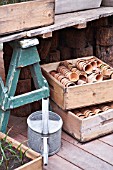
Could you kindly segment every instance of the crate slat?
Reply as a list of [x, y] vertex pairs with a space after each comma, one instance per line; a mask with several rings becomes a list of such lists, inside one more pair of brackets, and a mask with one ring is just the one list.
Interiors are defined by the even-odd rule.
[[92, 139], [100, 137], [113, 132], [113, 109], [111, 109], [107, 111], [103, 112], [100, 114], [83, 119], [81, 119], [75, 115], [72, 111], [65, 111], [63, 110], [59, 107], [52, 101], [51, 100], [51, 104], [53, 111], [60, 115], [63, 121], [63, 130], [65, 131], [75, 138], [81, 142], [84, 142], [92, 140]]

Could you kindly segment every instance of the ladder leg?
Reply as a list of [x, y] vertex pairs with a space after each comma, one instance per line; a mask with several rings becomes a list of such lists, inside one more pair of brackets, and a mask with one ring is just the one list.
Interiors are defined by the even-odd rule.
[[0, 110], [0, 131], [4, 133], [6, 133], [7, 127], [8, 122], [10, 114], [10, 110], [4, 111], [1, 109]]
[[[49, 90], [48, 84], [46, 80], [43, 76], [41, 71], [39, 63], [35, 63], [34, 65], [30, 67], [31, 72], [34, 82], [36, 89], [39, 88], [43, 87], [44, 86], [48, 87]], [[49, 94], [48, 95], [49, 97]]]
[[[18, 57], [18, 51], [14, 50], [13, 53], [12, 58], [9, 69], [6, 81], [7, 93], [7, 95], [3, 97], [5, 98], [3, 99], [2, 100], [2, 107], [4, 107], [4, 109], [7, 105], [7, 101], [8, 97], [13, 96], [14, 96], [16, 90], [18, 79], [19, 79], [20, 69], [17, 69], [16, 66], [17, 61]], [[6, 109], [5, 111], [0, 108], [0, 132], [1, 130], [4, 134], [6, 131], [8, 122], [10, 114], [10, 107], [7, 111]]]

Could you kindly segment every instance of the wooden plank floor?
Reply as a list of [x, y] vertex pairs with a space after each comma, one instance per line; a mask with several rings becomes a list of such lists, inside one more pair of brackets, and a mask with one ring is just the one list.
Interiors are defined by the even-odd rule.
[[[62, 132], [62, 145], [60, 151], [56, 154], [50, 157], [49, 158], [49, 162], [48, 166], [47, 166], [42, 169], [47, 170], [113, 170], [113, 134], [108, 135], [92, 141], [88, 142], [84, 144], [79, 143], [79, 142], [64, 132]], [[9, 125], [8, 123], [8, 128], [12, 128], [11, 132], [9, 133], [9, 137], [10, 136], [17, 140], [21, 142], [25, 141], [27, 138], [27, 126], [26, 122], [27, 118], [26, 117], [20, 118], [21, 117], [10, 116]]]

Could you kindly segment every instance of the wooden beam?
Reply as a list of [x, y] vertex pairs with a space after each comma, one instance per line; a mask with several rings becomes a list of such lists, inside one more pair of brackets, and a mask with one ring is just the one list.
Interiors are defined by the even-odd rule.
[[45, 33], [38, 36], [42, 38], [43, 38], [43, 39], [52, 37], [52, 32], [47, 32], [49, 33]]
[[17, 33], [11, 34], [12, 35], [2, 36], [0, 38], [0, 42], [6, 42], [28, 36], [29, 34], [32, 37], [42, 34], [49, 33], [47, 32], [52, 32], [56, 30], [59, 30], [64, 28], [74, 26], [72, 25], [82, 24], [82, 23], [91, 21], [99, 19], [103, 17], [107, 17], [113, 15], [113, 7], [101, 7], [97, 9], [93, 9], [77, 12], [69, 13], [58, 15], [55, 16], [55, 23], [49, 26], [47, 26], [40, 28], [33, 29], [29, 31], [25, 31]]
[[72, 27], [79, 29], [86, 28], [87, 27], [87, 23], [82, 23], [80, 24], [75, 25]]

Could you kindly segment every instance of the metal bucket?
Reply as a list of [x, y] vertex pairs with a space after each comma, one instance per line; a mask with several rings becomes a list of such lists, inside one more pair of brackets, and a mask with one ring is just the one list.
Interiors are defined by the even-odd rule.
[[[42, 131], [43, 127], [42, 118], [42, 111], [36, 111], [29, 116], [27, 120], [28, 128], [28, 146], [37, 152], [43, 154], [43, 135]], [[49, 134], [47, 135], [48, 139], [48, 155], [50, 156], [54, 154], [59, 151], [59, 150], [61, 146], [61, 132], [62, 124], [63, 124], [62, 120], [60, 116], [53, 112], [49, 111], [49, 118], [48, 122]]]

